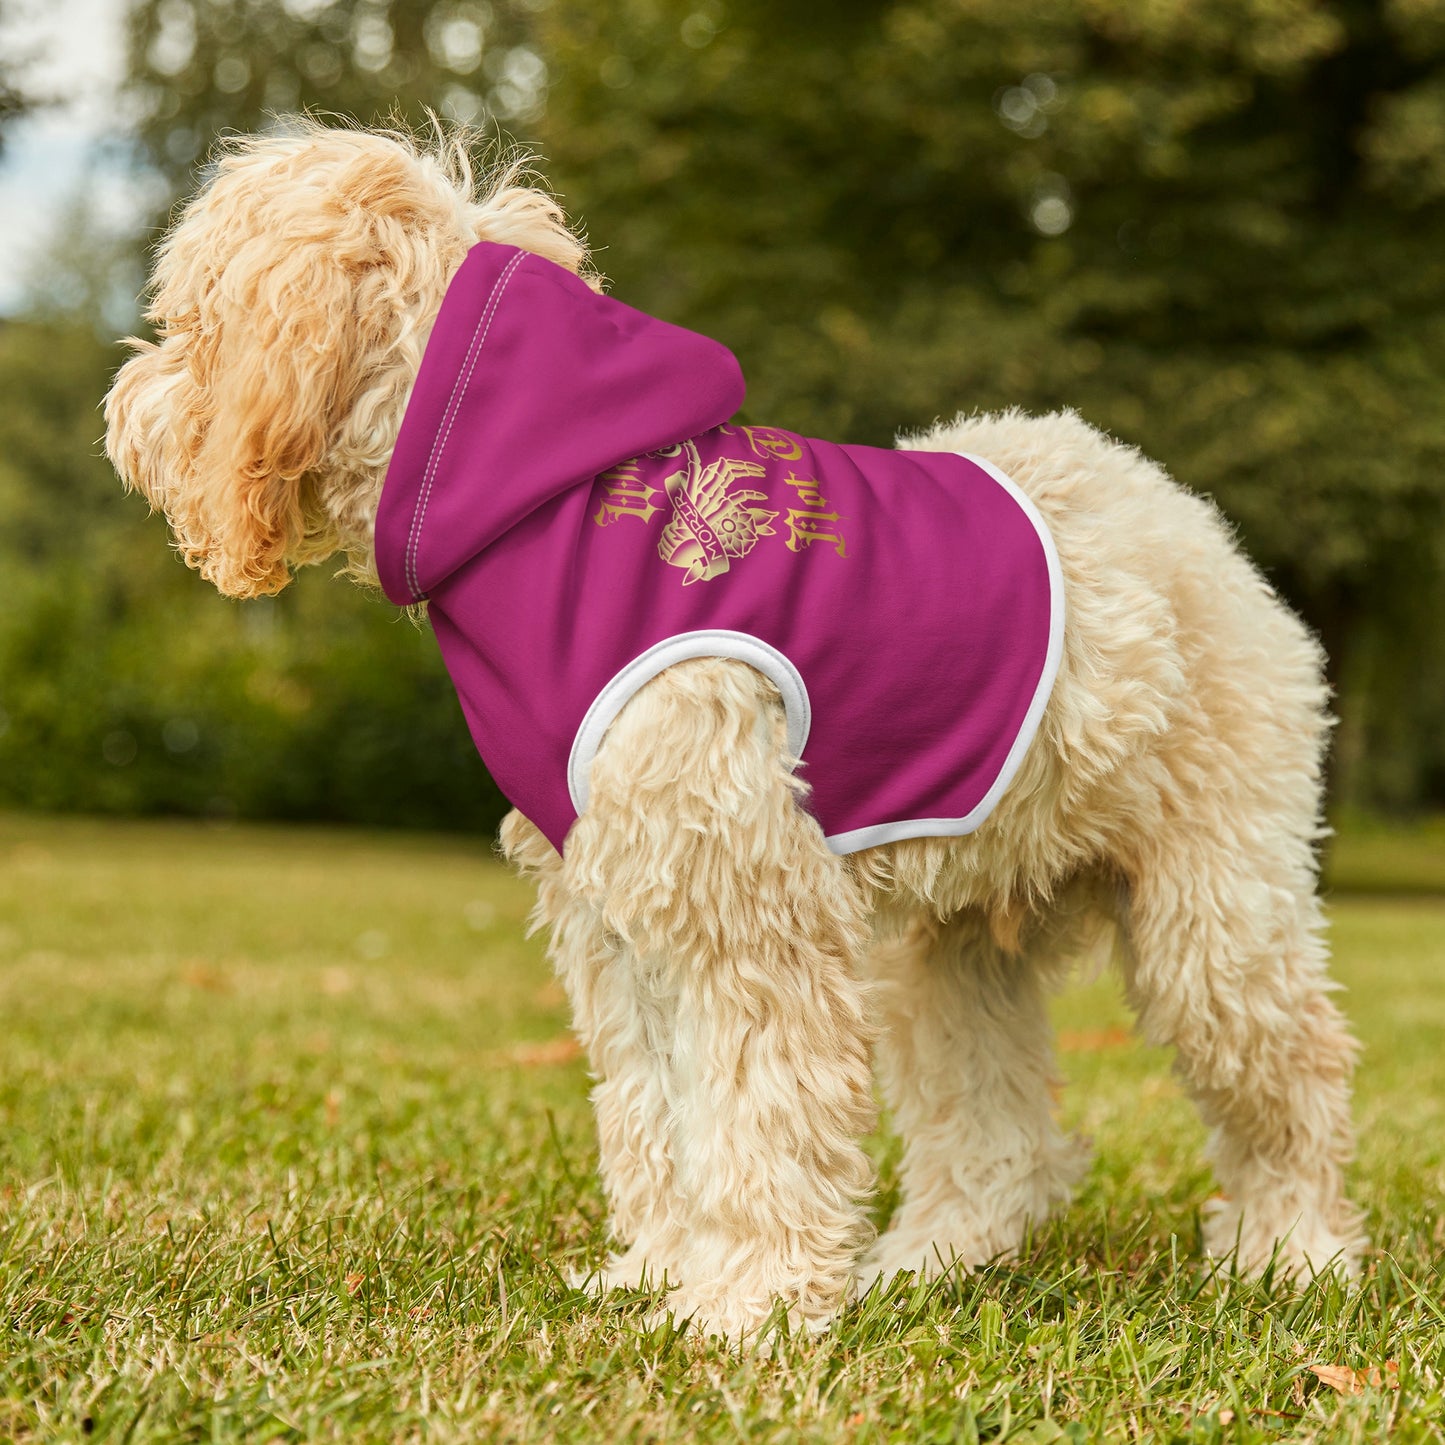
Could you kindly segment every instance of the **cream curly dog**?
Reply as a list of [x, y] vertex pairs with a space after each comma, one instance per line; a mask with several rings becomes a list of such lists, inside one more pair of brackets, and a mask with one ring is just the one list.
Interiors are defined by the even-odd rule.
[[[1086, 1159], [1053, 1120], [1047, 991], [1110, 918], [1120, 925], [1125, 986], [1147, 1040], [1174, 1047], [1180, 1073], [1212, 1131], [1211, 1155], [1225, 1198], [1207, 1219], [1206, 1247], [1257, 1273], [1276, 1255], [1287, 1271], [1354, 1270], [1364, 1240], [1341, 1180], [1352, 1147], [1348, 1087], [1355, 1047], [1331, 999], [1315, 876], [1327, 705], [1318, 646], [1239, 551], [1214, 508], [1072, 414], [962, 417], [905, 442], [914, 451], [981, 457], [1027, 496], [1052, 537], [1068, 611], [1055, 680], [1028, 748], [984, 825], [964, 835], [907, 838], [839, 855], [814, 820], [777, 681], [736, 656], [683, 657], [636, 689], [600, 739], [564, 855], [518, 811], [503, 824], [504, 853], [530, 875], [594, 1076], [602, 1171], [619, 1251], [592, 1279], [600, 1287], [666, 1280], [671, 1313], [732, 1339], [757, 1331], [781, 1299], [797, 1324], [821, 1329], [864, 1281], [1008, 1256], [1027, 1227], [1066, 1201]], [[587, 254], [551, 199], [513, 170], [478, 187], [459, 145], [313, 125], [230, 143], [158, 251], [150, 313], [159, 341], [137, 343], [107, 399], [108, 452], [121, 476], [167, 515], [183, 558], [230, 597], [277, 592], [297, 567], [341, 554], [351, 577], [377, 584], [376, 519], [389, 463], [447, 287], [479, 240], [522, 249], [534, 281], [578, 307]], [[904, 1142], [901, 1208], [880, 1238], [868, 1224], [874, 1059]], [[725, 556], [694, 550], [689, 582]]]

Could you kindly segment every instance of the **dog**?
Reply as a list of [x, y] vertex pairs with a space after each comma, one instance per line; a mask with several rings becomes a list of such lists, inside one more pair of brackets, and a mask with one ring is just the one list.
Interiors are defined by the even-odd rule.
[[[522, 752], [512, 780], [548, 817], [507, 816], [501, 850], [538, 885], [537, 911], [591, 1068], [613, 1253], [590, 1276], [591, 1287], [666, 1285], [662, 1314], [735, 1342], [760, 1333], [781, 1303], [794, 1328], [822, 1330], [858, 1290], [902, 1273], [977, 1267], [1015, 1253], [1028, 1228], [1067, 1201], [1087, 1158], [1053, 1119], [1047, 993], [1079, 956], [1111, 946], [1145, 1040], [1174, 1048], [1179, 1074], [1205, 1118], [1222, 1196], [1205, 1215], [1204, 1246], [1248, 1274], [1354, 1273], [1365, 1241], [1342, 1179], [1352, 1148], [1349, 1090], [1355, 1047], [1332, 998], [1316, 879], [1328, 700], [1319, 645], [1242, 554], [1215, 508], [1073, 414], [1006, 413], [962, 416], [900, 443], [899, 462], [947, 473], [1037, 523], [1020, 565], [1052, 567], [1063, 625], [1031, 652], [1016, 693], [1038, 701], [981, 822], [923, 837], [854, 830], [840, 847], [813, 806], [829, 788], [846, 814], [854, 791], [819, 769], [802, 744], [786, 668], [767, 649], [669, 654], [596, 716], [580, 779]], [[494, 420], [511, 404], [507, 372], [437, 322], [468, 265], [486, 268], [470, 344], [485, 347], [510, 326], [515, 345], [570, 345], [568, 317], [663, 328], [608, 299], [557, 204], [516, 164], [479, 181], [462, 142], [300, 123], [283, 133], [230, 140], [157, 251], [148, 313], [157, 339], [136, 341], [106, 400], [107, 450], [121, 478], [167, 516], [182, 558], [229, 597], [276, 593], [301, 566], [340, 556], [345, 573], [457, 627], [425, 576], [472, 515], [459, 506], [417, 538], [386, 519], [394, 454], [415, 453], [402, 510], [425, 511], [445, 419], [471, 394]], [[653, 436], [646, 456], [605, 455], [585, 497], [594, 544], [666, 573], [679, 598], [720, 596], [765, 554], [799, 565], [859, 551], [823, 481], [775, 469], [798, 438], [716, 419], [734, 394], [725, 376], [700, 412], [711, 452]], [[698, 401], [720, 359], [665, 327], [671, 367], [620, 375], [599, 415], [635, 411], [639, 389], [681, 383], [679, 407]], [[875, 1065], [903, 1146], [900, 1208], [878, 1238], [869, 1222]], [[962, 698], [963, 647], [919, 665], [930, 681], [890, 709], [906, 729], [924, 695]], [[860, 678], [908, 641], [895, 608], [842, 668]], [[532, 429], [528, 465], [553, 466], [572, 436]], [[487, 738], [486, 697], [511, 697], [507, 684], [478, 685], [468, 719]], [[535, 601], [518, 573], [496, 605], [521, 618]], [[433, 342], [457, 352], [424, 388]], [[497, 460], [499, 421], [468, 433]], [[852, 727], [847, 699], [825, 703], [834, 730]], [[436, 416], [413, 432], [410, 403], [425, 394]], [[971, 592], [942, 590], [963, 629]]]

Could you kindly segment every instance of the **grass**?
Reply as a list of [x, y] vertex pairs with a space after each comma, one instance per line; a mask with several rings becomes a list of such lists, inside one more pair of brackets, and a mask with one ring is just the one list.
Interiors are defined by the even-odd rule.
[[1337, 833], [1330, 845], [1326, 874], [1326, 885], [1342, 891], [1397, 895], [1445, 894], [1445, 816], [1428, 817], [1405, 823], [1352, 815], [1339, 821]]
[[[379, 834], [0, 818], [0, 1440], [686, 1440], [690, 1441], [1445, 1440], [1442, 1196], [1445, 1192], [1445, 899], [1335, 896], [1332, 912], [1339, 973], [1365, 1050], [1357, 1088], [1362, 1150], [1353, 1178], [1376, 1244], [1361, 1288], [1268, 1289], [1216, 1280], [1198, 1259], [1198, 1207], [1213, 1187], [1201, 1160], [1202, 1132], [1159, 1055], [1134, 1043], [1116, 990], [1106, 982], [1071, 991], [1059, 1004], [1067, 1121], [1095, 1137], [1098, 1160], [1074, 1207], [1036, 1235], [1017, 1266], [868, 1299], [819, 1342], [783, 1342], [772, 1359], [741, 1356], [642, 1323], [641, 1296], [596, 1302], [568, 1287], [567, 1270], [598, 1255], [604, 1241], [584, 1071], [565, 1043], [566, 1005], [521, 925], [530, 899], [478, 843]], [[1347, 1397], [1321, 1383], [1312, 1365], [1379, 1371], [1380, 1385]], [[1373, 877], [1364, 843], [1344, 875]], [[894, 1153], [881, 1142], [885, 1206]]]

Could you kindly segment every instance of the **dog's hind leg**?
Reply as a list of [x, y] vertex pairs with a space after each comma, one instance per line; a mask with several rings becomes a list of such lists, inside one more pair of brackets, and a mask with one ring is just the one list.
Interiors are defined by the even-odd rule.
[[1225, 1199], [1205, 1222], [1205, 1247], [1216, 1256], [1236, 1252], [1240, 1270], [1261, 1273], [1277, 1250], [1282, 1272], [1354, 1271], [1363, 1241], [1358, 1216], [1344, 1195], [1343, 1169], [1353, 1149], [1348, 1085], [1356, 1047], [1329, 995], [1321, 919], [1306, 840], [1281, 838], [1257, 819], [1250, 825], [1213, 838], [1205, 828], [1155, 835], [1136, 864], [1129, 914], [1131, 954], [1125, 978], [1147, 1039], [1176, 1048], [1178, 1068], [1213, 1132], [1210, 1152]]
[[597, 1117], [600, 1173], [609, 1208], [609, 1234], [619, 1248], [602, 1267], [579, 1276], [579, 1281], [598, 1294], [615, 1287], [653, 1286], [675, 1278], [682, 1245], [682, 1222], [673, 1182], [667, 1135], [668, 1096], [665, 1073], [672, 1047], [671, 1026], [672, 1003], [661, 975], [620, 938], [605, 929], [595, 905], [568, 884], [568, 867], [539, 831], [518, 812], [504, 819], [501, 838], [504, 855], [538, 885], [534, 924], [549, 929], [549, 956], [571, 1004], [574, 1026], [596, 1080], [591, 1097]]
[[861, 1270], [861, 1287], [905, 1270], [936, 1274], [957, 1264], [970, 1269], [1015, 1252], [1030, 1220], [1038, 1221], [1068, 1199], [1088, 1160], [1085, 1147], [1060, 1132], [1051, 1110], [1052, 1036], [1046, 1010], [1046, 988], [1061, 967], [1039, 947], [1006, 952], [994, 939], [982, 913], [966, 912], [944, 924], [919, 921], [900, 939], [879, 944], [872, 956], [884, 1026], [877, 1050], [884, 1094], [904, 1143], [901, 1207]]
[[861, 1140], [874, 1121], [864, 989], [854, 969], [866, 936], [862, 895], [845, 864], [828, 851], [817, 823], [801, 809], [776, 693], [760, 674], [741, 663], [712, 659], [678, 663], [650, 683], [623, 709], [593, 763], [588, 807], [568, 837], [566, 866], [571, 887], [595, 906], [605, 928], [650, 965], [644, 986], [657, 1018], [656, 1047], [666, 1098], [666, 1149], [678, 1225], [668, 1311], [703, 1331], [738, 1340], [759, 1330], [781, 1299], [795, 1325], [821, 1328], [849, 1295], [856, 1257], [870, 1235], [864, 1205], [873, 1177]]

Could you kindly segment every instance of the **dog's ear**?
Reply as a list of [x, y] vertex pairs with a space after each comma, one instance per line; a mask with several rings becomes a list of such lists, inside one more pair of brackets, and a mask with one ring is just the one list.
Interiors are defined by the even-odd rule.
[[122, 476], [166, 512], [184, 560], [228, 596], [250, 597], [277, 592], [291, 579], [288, 561], [306, 560], [308, 524], [305, 494], [308, 477], [321, 466], [353, 388], [349, 379], [369, 347], [357, 292], [364, 268], [318, 239], [257, 238], [230, 258], [223, 273], [201, 277], [193, 302], [167, 314], [167, 292], [179, 278], [172, 274], [156, 297], [163, 324], [160, 344], [135, 343], [138, 353], [121, 369], [107, 402], [107, 449]]
[[125, 343], [136, 353], [121, 367], [105, 400], [106, 448], [109, 458], [129, 490], [141, 491], [153, 509], [169, 512], [167, 493], [181, 495], [176, 482], [186, 469], [180, 458], [189, 451], [186, 435], [196, 424], [193, 387], [183, 347], [177, 340], [165, 346], [131, 337]]
[[304, 494], [308, 480], [320, 467], [354, 397], [356, 369], [372, 350], [367, 331], [384, 317], [364, 312], [367, 259], [337, 253], [325, 239], [276, 246], [270, 256], [251, 256], [231, 267], [214, 301], [212, 322], [191, 341], [191, 367], [200, 392], [213, 400], [193, 461], [197, 484], [209, 501], [209, 533], [192, 563], [223, 592], [237, 597], [277, 592], [291, 579], [287, 559], [304, 560], [308, 529]]
[[123, 479], [166, 513], [183, 558], [226, 595], [248, 598], [281, 590], [296, 564], [320, 560], [346, 545], [322, 501], [363, 476], [379, 484], [430, 317], [468, 242], [458, 222], [459, 198], [413, 152], [384, 137], [312, 126], [297, 137], [251, 138], [231, 143], [210, 185], [191, 202], [157, 254], [149, 317], [158, 327], [158, 344], [138, 343], [107, 398], [107, 449]]
[[188, 206], [158, 252], [149, 318], [157, 327], [159, 343], [141, 343], [118, 375], [106, 403], [108, 452], [125, 481], [166, 513], [184, 559], [229, 596], [249, 597], [281, 590], [294, 567], [345, 550], [354, 562], [370, 548], [370, 518], [425, 341], [450, 279], [477, 238], [513, 243], [585, 274], [586, 250], [551, 197], [527, 185], [527, 164], [520, 157], [477, 192], [464, 144], [439, 132], [437, 151], [424, 153], [405, 138], [301, 121], [292, 133], [233, 139], [222, 146], [213, 179]]

